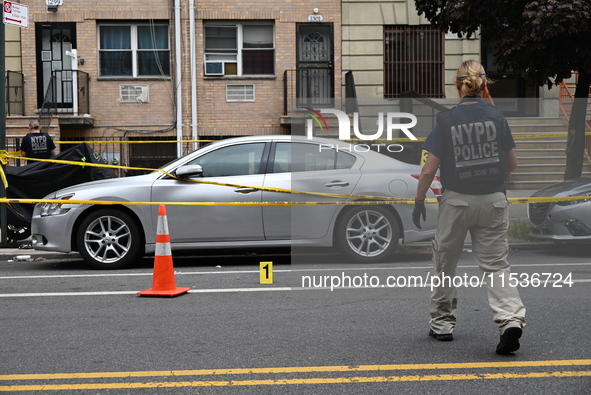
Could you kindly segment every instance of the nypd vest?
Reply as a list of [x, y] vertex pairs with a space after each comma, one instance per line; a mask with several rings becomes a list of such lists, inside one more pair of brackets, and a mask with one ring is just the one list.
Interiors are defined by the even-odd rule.
[[504, 149], [504, 138], [505, 128], [504, 118], [497, 107], [487, 105], [484, 116], [475, 120], [463, 121], [453, 114], [453, 109], [439, 113], [437, 119], [440, 130], [444, 137], [446, 155], [441, 164], [441, 182], [444, 189], [449, 189], [459, 193], [479, 195], [491, 193], [503, 189], [507, 171], [507, 154]]

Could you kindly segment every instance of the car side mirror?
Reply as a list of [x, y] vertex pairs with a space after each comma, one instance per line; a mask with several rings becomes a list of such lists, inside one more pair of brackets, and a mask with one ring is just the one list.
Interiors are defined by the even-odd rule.
[[178, 177], [183, 178], [189, 178], [193, 176], [203, 175], [203, 170], [202, 166], [198, 165], [185, 165], [180, 167], [175, 171], [175, 175]]

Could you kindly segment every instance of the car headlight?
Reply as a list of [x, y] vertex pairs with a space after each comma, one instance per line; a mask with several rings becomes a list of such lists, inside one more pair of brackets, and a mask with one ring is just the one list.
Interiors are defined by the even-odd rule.
[[[557, 205], [564, 206], [574, 205], [584, 203], [590, 201], [591, 201], [591, 199], [582, 199], [578, 200], [562, 201], [556, 202]], [[568, 197], [575, 196], [591, 196], [591, 192], [590, 192], [583, 194], [571, 195]]]
[[71, 195], [64, 196], [58, 199], [65, 201], [64, 203], [50, 202], [40, 204], [40, 216], [43, 217], [61, 215], [66, 213], [71, 209], [62, 207], [66, 201], [71, 199], [75, 195]]

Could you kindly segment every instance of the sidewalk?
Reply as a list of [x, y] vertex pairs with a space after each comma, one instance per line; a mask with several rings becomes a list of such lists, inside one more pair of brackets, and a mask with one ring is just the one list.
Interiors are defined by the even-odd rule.
[[[10, 260], [19, 261], [26, 261], [44, 259], [79, 259], [81, 255], [77, 252], [65, 253], [46, 251], [38, 251], [34, 249], [6, 248], [0, 248], [0, 261], [6, 261]], [[521, 204], [511, 204], [509, 208], [510, 223], [527, 222], [527, 204], [523, 203]], [[506, 193], [509, 198], [520, 197], [529, 197], [536, 191], [532, 190], [510, 190]], [[510, 238], [510, 245], [518, 244], [522, 245], [527, 244], [536, 244], [540, 242], [531, 242]], [[471, 245], [469, 234], [466, 240], [466, 245]]]

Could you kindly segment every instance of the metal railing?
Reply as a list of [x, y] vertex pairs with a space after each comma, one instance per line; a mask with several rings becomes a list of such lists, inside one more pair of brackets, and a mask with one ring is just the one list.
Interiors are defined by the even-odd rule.
[[[103, 163], [111, 165], [155, 169], [177, 158], [176, 151], [176, 143], [170, 143], [174, 138], [169, 136], [163, 137], [150, 135], [143, 137], [63, 137], [57, 143], [60, 153], [75, 146], [77, 142], [84, 142], [90, 146]], [[149, 171], [129, 169], [112, 169], [118, 177], [148, 173]], [[7, 151], [19, 151], [21, 137], [6, 138]], [[193, 142], [183, 142], [183, 152], [187, 153], [192, 151]], [[25, 161], [17, 159], [10, 159], [9, 164], [15, 166], [26, 165]]]
[[8, 70], [6, 73], [6, 88], [5, 92], [6, 114], [7, 116], [16, 115], [25, 116], [24, 87], [24, 75], [20, 72], [12, 71]]
[[334, 70], [330, 67], [320, 67], [314, 68], [310, 67], [284, 71], [284, 115], [300, 111], [306, 107], [311, 108], [334, 107]]
[[53, 113], [68, 114], [72, 114], [76, 115], [89, 113], [89, 74], [83, 71], [77, 70], [54, 70], [43, 101], [47, 103], [47, 107], [52, 109]]

